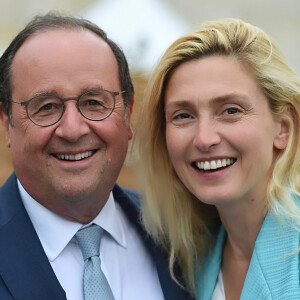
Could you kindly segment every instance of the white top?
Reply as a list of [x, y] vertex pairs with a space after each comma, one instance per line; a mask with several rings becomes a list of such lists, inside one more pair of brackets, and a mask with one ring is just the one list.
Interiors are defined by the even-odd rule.
[[[136, 230], [130, 223], [119, 205], [114, 200], [112, 193], [111, 193], [107, 202], [101, 211], [92, 222], [102, 227], [105, 231], [102, 238], [100, 249], [101, 267], [109, 283], [116, 300], [162, 300], [164, 299], [157, 273], [156, 267], [153, 262], [151, 257]], [[46, 254], [59, 282], [65, 291], [68, 300], [83, 300], [82, 285], [82, 280], [84, 263], [80, 249], [74, 237], [75, 233], [82, 227], [82, 224], [67, 220], [55, 214], [37, 202], [29, 195], [18, 181], [18, 185], [22, 200], [39, 238]]]
[[212, 296], [211, 300], [226, 300], [224, 286], [222, 276], [222, 274], [221, 269], [218, 276], [218, 280], [216, 284], [215, 289]]

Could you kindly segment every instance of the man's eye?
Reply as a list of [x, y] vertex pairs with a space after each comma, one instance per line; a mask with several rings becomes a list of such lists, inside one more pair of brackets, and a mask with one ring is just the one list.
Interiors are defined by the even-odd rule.
[[49, 103], [45, 105], [40, 108], [40, 110], [43, 110], [48, 111], [54, 108], [54, 104], [53, 103]]
[[80, 105], [80, 107], [90, 109], [102, 108], [107, 106], [107, 102], [105, 100], [101, 99], [97, 99], [89, 98], [90, 99], [85, 99], [81, 100]]
[[95, 106], [102, 105], [103, 107], [103, 103], [101, 103], [97, 100], [95, 100], [91, 99], [87, 101], [87, 105], [91, 106]]
[[39, 114], [52, 113], [60, 110], [61, 108], [61, 104], [59, 103], [54, 102], [42, 103], [38, 103], [32, 102], [28, 109], [29, 113], [32, 114]]

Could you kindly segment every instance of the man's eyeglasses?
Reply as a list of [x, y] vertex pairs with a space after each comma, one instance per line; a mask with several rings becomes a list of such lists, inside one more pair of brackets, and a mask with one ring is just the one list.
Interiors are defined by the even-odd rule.
[[26, 101], [20, 102], [10, 101], [25, 106], [28, 118], [36, 125], [44, 127], [50, 126], [56, 124], [62, 117], [65, 111], [65, 106], [64, 102], [71, 100], [75, 100], [77, 101], [76, 105], [78, 110], [82, 116], [89, 120], [96, 121], [100, 121], [105, 119], [111, 115], [115, 106], [115, 97], [125, 92], [126, 91], [114, 92], [102, 89], [92, 89], [85, 92], [78, 97], [62, 98], [51, 95], [42, 95], [36, 96]]

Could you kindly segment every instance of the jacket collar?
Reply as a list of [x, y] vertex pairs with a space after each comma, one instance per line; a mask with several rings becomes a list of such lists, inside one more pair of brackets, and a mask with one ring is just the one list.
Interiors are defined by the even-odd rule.
[[223, 226], [221, 226], [213, 247], [204, 258], [203, 263], [200, 267], [200, 271], [197, 275], [196, 280], [196, 291], [197, 299], [206, 300], [210, 300], [212, 296], [218, 277], [221, 266], [223, 247], [225, 242], [226, 236], [226, 232]]
[[[256, 240], [255, 245], [240, 299], [242, 300], [253, 299], [291, 299], [291, 294], [296, 299], [300, 299], [299, 270], [299, 253], [295, 254], [299, 246], [299, 231], [298, 231], [285, 222], [283, 218], [276, 217], [270, 210], [264, 221], [261, 229]], [[206, 256], [196, 279], [196, 290], [197, 299], [206, 300], [210, 300], [214, 291], [221, 265], [223, 248], [226, 238], [226, 232], [223, 226], [221, 226], [212, 251]], [[300, 201], [298, 197], [296, 203]]]
[[241, 296], [241, 299], [267, 299], [300, 299], [299, 270], [299, 253], [295, 253], [299, 247], [299, 232], [295, 229], [285, 222], [284, 218], [277, 217], [270, 212], [267, 216], [257, 238]]

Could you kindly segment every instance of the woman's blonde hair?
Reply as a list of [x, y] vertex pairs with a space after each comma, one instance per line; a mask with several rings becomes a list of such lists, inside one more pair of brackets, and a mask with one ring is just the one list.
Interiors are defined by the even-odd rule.
[[290, 187], [299, 194], [300, 188], [300, 156], [299, 133], [300, 97], [300, 83], [297, 75], [287, 63], [278, 48], [262, 30], [238, 19], [227, 19], [205, 23], [196, 31], [177, 40], [168, 48], [158, 64], [151, 77], [147, 87], [136, 134], [144, 183], [143, 220], [146, 228], [156, 241], [170, 249], [170, 270], [174, 278], [173, 271], [177, 264], [181, 267], [183, 278], [189, 291], [194, 292], [194, 280], [197, 264], [212, 244], [215, 233], [219, 226], [220, 222], [218, 214], [214, 206], [206, 205], [202, 203], [189, 192], [177, 176], [172, 166], [167, 150], [165, 136], [164, 91], [172, 73], [177, 67], [185, 62], [209, 56], [231, 56], [252, 69], [258, 83], [264, 92], [269, 102], [269, 106], [274, 116], [287, 119], [291, 127], [291, 131], [288, 146], [277, 156], [272, 177], [268, 187], [267, 198], [270, 206], [278, 211], [284, 202], [285, 212], [299, 221], [298, 211], [287, 191]]

